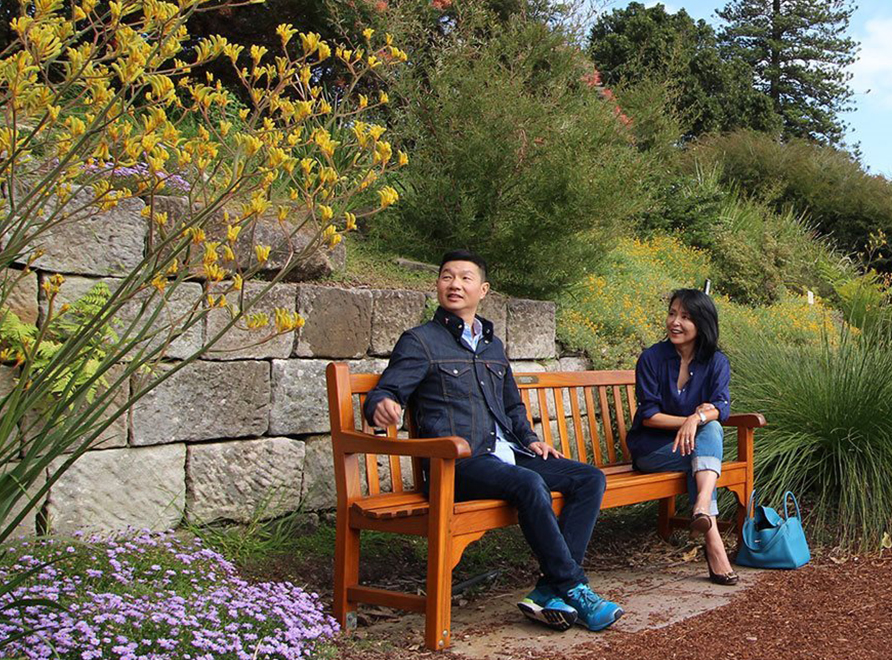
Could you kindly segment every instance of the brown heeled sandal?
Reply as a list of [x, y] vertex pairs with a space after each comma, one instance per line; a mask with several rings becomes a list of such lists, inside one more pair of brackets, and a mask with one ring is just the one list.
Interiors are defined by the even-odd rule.
[[722, 574], [714, 573], [711, 567], [708, 554], [705, 545], [703, 549], [707, 564], [709, 576], [709, 579], [715, 584], [723, 586], [733, 586], [737, 584], [739, 580], [739, 576], [733, 570], [728, 573]]
[[709, 531], [712, 525], [712, 518], [708, 513], [702, 512], [693, 514], [689, 527], [693, 531], [705, 534]]

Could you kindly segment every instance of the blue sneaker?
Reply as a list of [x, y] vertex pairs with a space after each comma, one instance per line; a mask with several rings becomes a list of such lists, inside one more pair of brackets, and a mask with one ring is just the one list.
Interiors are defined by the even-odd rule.
[[624, 610], [618, 605], [602, 598], [597, 594], [586, 584], [580, 583], [563, 594], [563, 601], [576, 610], [578, 617], [578, 622], [592, 631], [599, 631], [608, 627], [616, 621], [624, 614]]
[[549, 587], [537, 587], [517, 604], [520, 610], [529, 618], [558, 631], [565, 631], [572, 627], [577, 620], [577, 611], [554, 593]]

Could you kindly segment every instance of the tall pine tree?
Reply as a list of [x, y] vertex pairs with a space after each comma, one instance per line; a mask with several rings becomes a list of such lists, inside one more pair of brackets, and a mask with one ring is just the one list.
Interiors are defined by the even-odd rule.
[[847, 125], [839, 115], [851, 109], [852, 90], [849, 85], [851, 74], [846, 68], [856, 60], [858, 43], [846, 35], [855, 8], [850, 0], [732, 0], [716, 14], [728, 24], [718, 34], [725, 55], [743, 58], [754, 68], [757, 85], [774, 100], [775, 110], [783, 117], [785, 137], [802, 137], [821, 143], [841, 144]]

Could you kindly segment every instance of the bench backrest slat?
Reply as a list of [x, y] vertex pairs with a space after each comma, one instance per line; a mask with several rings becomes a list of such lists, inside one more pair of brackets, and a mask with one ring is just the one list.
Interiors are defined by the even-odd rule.
[[521, 391], [521, 397], [525, 407], [528, 421], [532, 429], [534, 425], [532, 411], [532, 407], [530, 401], [529, 389], [525, 389]]
[[[568, 456], [603, 467], [630, 460], [625, 438], [636, 409], [633, 371], [536, 373], [516, 373], [515, 377], [525, 406], [528, 421], [544, 441]], [[383, 457], [367, 454], [362, 462], [366, 478], [360, 477], [362, 491], [372, 496], [384, 491], [404, 492], [404, 471], [409, 468], [396, 456]], [[367, 433], [372, 431], [360, 413], [368, 392], [377, 384], [379, 374], [350, 374], [349, 381], [350, 392], [339, 392], [339, 406], [345, 406], [344, 401], [353, 401], [352, 426], [342, 424], [344, 428], [360, 429]], [[387, 437], [415, 437], [416, 433], [411, 415], [406, 414], [408, 433], [399, 433], [394, 425], [387, 429]], [[421, 464], [418, 458], [412, 461], [412, 489], [417, 490], [420, 485]], [[348, 416], [340, 409], [338, 419], [345, 420]], [[389, 475], [381, 475], [381, 469], [389, 471]]]
[[582, 428], [582, 418], [579, 405], [578, 392], [577, 387], [570, 387], [569, 391], [571, 407], [571, 414], [573, 421], [574, 434], [576, 445], [576, 455], [578, 460], [585, 462], [587, 461], [587, 453], [585, 441]]
[[597, 427], [597, 419], [593, 393], [593, 387], [584, 387], [586, 406], [586, 415], [588, 420], [590, 439], [592, 444], [593, 458], [592, 464], [599, 465], [603, 464], [601, 449], [601, 443]]

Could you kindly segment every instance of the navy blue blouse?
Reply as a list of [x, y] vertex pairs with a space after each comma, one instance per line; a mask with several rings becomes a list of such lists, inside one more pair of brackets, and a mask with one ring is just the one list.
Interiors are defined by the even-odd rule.
[[680, 416], [689, 416], [703, 403], [712, 403], [718, 411], [720, 421], [726, 421], [730, 413], [730, 367], [727, 357], [718, 350], [707, 364], [694, 360], [689, 364], [690, 374], [684, 388], [679, 393], [677, 386], [681, 360], [673, 344], [667, 339], [648, 348], [639, 357], [636, 367], [636, 387], [637, 411], [627, 438], [627, 445], [633, 458], [637, 455], [645, 455], [668, 443], [674, 442], [676, 431], [644, 427], [642, 421], [658, 413]]

